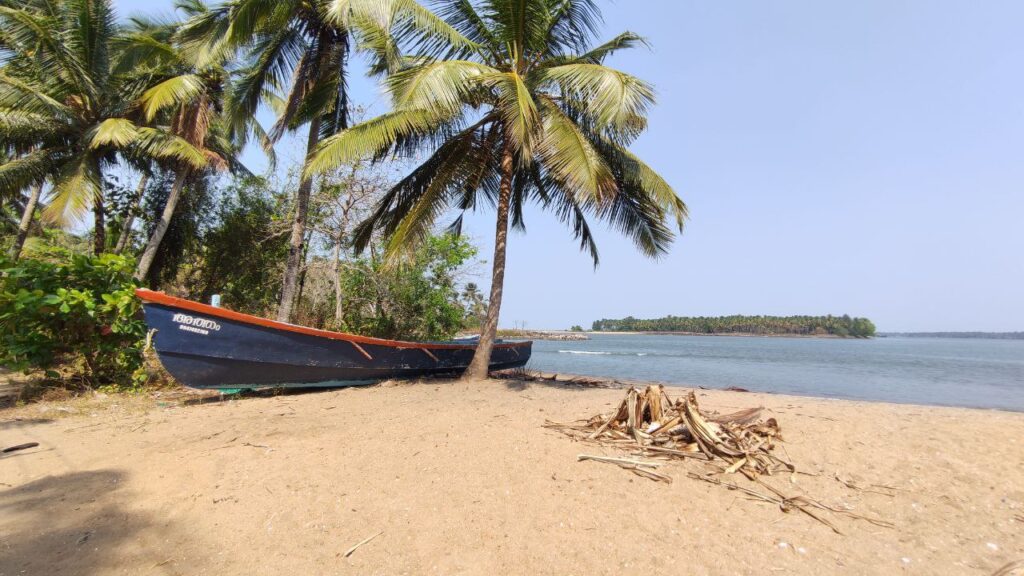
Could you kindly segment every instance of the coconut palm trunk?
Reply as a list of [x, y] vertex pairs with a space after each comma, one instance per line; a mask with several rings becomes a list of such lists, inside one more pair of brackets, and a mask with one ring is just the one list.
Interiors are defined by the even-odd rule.
[[[288, 255], [282, 285], [281, 297], [276, 319], [282, 322], [290, 322], [293, 306], [299, 287], [299, 275], [304, 255], [304, 243], [310, 195], [312, 186], [312, 179], [304, 175], [301, 180], [296, 195], [296, 202]], [[306, 154], [307, 161], [313, 155], [319, 141], [320, 126], [321, 122], [319, 117], [315, 117], [310, 123]]]
[[481, 380], [487, 377], [491, 354], [496, 337], [503, 291], [503, 285], [506, 263], [506, 253], [508, 229], [508, 221], [514, 165], [512, 150], [506, 146], [501, 163], [501, 179], [497, 209], [497, 217], [494, 255], [490, 296], [486, 317], [477, 347], [473, 358], [463, 377], [466, 380]]
[[132, 234], [132, 228], [140, 206], [149, 177], [149, 173], [143, 173], [138, 185], [135, 196], [133, 197], [132, 202], [125, 216], [121, 231], [116, 245], [114, 249], [114, 254], [121, 254], [127, 246]]
[[18, 232], [14, 243], [9, 252], [11, 259], [15, 261], [19, 259], [21, 251], [28, 236], [34, 214], [40, 198], [42, 190], [42, 183], [31, 185], [29, 199], [25, 206], [19, 225]]
[[168, 229], [189, 172], [185, 167], [177, 172], [175, 180], [160, 218], [139, 260], [134, 276], [136, 280], [142, 280], [146, 277], [153, 262], [160, 244]]

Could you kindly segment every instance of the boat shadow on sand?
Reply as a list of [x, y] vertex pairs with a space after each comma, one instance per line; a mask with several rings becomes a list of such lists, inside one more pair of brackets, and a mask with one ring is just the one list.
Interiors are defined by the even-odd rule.
[[[221, 390], [197, 390], [184, 387], [158, 396], [157, 401], [169, 401], [182, 406], [200, 405], [250, 399], [325, 393], [354, 388], [367, 389], [400, 386], [435, 385], [452, 385], [461, 381], [459, 375], [429, 376], [406, 379], [390, 379], [336, 387], [311, 386], [307, 387], [264, 387], [225, 391]], [[628, 388], [631, 383], [614, 379], [572, 375], [552, 374], [516, 369], [492, 373], [489, 382], [500, 383], [510, 391], [521, 392], [536, 386], [542, 386], [568, 390], [584, 390], [596, 388]]]

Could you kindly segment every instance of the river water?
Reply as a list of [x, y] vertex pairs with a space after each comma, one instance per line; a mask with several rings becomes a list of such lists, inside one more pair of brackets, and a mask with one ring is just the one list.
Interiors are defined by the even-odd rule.
[[594, 334], [589, 341], [535, 341], [529, 368], [541, 371], [655, 381], [712, 388], [740, 387], [754, 391], [889, 402], [959, 406], [1024, 411], [1024, 340], [998, 340], [889, 337], [864, 340], [835, 339]]

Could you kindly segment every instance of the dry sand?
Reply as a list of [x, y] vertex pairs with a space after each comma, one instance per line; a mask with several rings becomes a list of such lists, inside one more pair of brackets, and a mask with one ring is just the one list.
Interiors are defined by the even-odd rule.
[[[542, 426], [546, 419], [567, 421], [612, 409], [622, 390], [569, 388], [551, 384], [496, 381], [475, 385], [431, 382], [194, 404], [113, 397], [90, 403], [48, 403], [0, 411], [0, 447], [34, 440], [40, 447], [0, 457], [0, 575], [111, 574], [188, 575], [315, 574], [989, 574], [1009, 562], [1024, 558], [1024, 414], [711, 391], [701, 391], [702, 409], [726, 411], [764, 404], [781, 423], [789, 456], [803, 470], [821, 475], [771, 479], [786, 490], [894, 522], [894, 530], [826, 512], [843, 536], [803, 515], [686, 477], [704, 465], [675, 462], [661, 469], [676, 479], [671, 485], [650, 481], [608, 464], [576, 461], [579, 453], [621, 455], [619, 451], [581, 444]], [[850, 489], [832, 478], [837, 473], [862, 485], [879, 484], [896, 487], [895, 496]], [[377, 537], [344, 557], [351, 546], [378, 533]]]

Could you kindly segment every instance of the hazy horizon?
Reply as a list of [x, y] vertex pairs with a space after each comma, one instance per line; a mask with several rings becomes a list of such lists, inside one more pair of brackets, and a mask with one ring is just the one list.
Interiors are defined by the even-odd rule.
[[[1019, 295], [1024, 279], [1024, 229], [1018, 222], [1023, 211], [1024, 83], [1020, 73], [1024, 44], [1018, 35], [1024, 4], [1004, 0], [975, 4], [945, 1], [830, 3], [806, 1], [711, 3], [687, 1], [647, 0], [639, 10], [634, 2], [602, 3], [606, 22], [600, 41], [628, 29], [646, 36], [653, 46], [612, 59], [609, 64], [654, 83], [659, 97], [647, 131], [632, 149], [666, 178], [689, 205], [692, 218], [667, 257], [655, 263], [640, 256], [629, 241], [599, 226], [597, 238], [603, 264], [595, 271], [563, 225], [537, 208], [526, 211], [527, 235], [511, 234], [501, 325], [562, 329], [601, 318], [678, 316], [846, 314], [871, 318], [881, 332], [1024, 331], [1024, 308]], [[385, 111], [387, 101], [356, 59], [351, 70], [352, 102]], [[464, 229], [481, 247], [481, 258], [491, 260], [494, 214], [488, 211], [467, 217]], [[117, 0], [118, 14], [169, 12], [171, 1]], [[281, 164], [301, 156], [305, 136], [284, 139], [278, 147]], [[253, 149], [244, 158], [256, 170], [267, 162]], [[480, 266], [478, 284], [489, 285], [489, 267]]]

